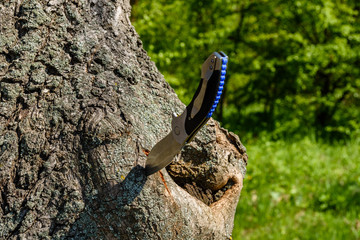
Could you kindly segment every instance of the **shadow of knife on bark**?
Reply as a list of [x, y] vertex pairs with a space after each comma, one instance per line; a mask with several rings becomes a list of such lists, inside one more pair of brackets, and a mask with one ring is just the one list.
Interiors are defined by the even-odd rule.
[[133, 167], [122, 182], [114, 184], [110, 182], [103, 188], [99, 194], [104, 198], [104, 202], [109, 202], [116, 201], [118, 207], [120, 207], [131, 204], [140, 193], [142, 191], [147, 179], [145, 171], [145, 168], [139, 165], [135, 165], [137, 166]]

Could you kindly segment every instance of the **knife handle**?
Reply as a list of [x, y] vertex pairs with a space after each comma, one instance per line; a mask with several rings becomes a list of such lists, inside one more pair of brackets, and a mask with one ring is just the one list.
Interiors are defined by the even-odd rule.
[[209, 119], [212, 115], [216, 108], [218, 104], [224, 87], [228, 58], [223, 52], [215, 52], [205, 61], [202, 67], [202, 78], [200, 82], [196, 92], [192, 100], [186, 109], [187, 113], [187, 118], [185, 121], [185, 131], [189, 136], [186, 142], [190, 142], [197, 132]]
[[173, 118], [172, 125], [175, 139], [180, 143], [190, 142], [200, 128], [210, 119], [218, 104], [221, 96], [225, 81], [225, 77], [228, 61], [228, 57], [222, 52], [213, 52], [202, 65], [201, 80], [192, 100], [181, 115]]

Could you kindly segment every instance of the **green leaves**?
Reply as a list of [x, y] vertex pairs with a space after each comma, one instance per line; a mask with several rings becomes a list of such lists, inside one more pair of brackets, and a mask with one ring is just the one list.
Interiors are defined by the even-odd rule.
[[274, 1], [256, 0], [252, 1], [218, 0], [196, 1], [154, 1], [144, 0], [138, 2], [133, 11], [134, 24], [149, 54], [163, 73], [184, 102], [188, 102], [198, 84], [201, 64], [211, 52], [221, 50], [229, 55], [229, 65], [225, 89], [221, 104], [215, 115], [225, 126], [251, 139], [265, 131], [273, 133], [273, 138], [295, 135], [306, 135], [311, 131], [324, 138], [348, 137], [359, 132], [360, 112], [357, 107], [360, 103], [360, 30], [359, 5], [358, 1], [321, 0]]

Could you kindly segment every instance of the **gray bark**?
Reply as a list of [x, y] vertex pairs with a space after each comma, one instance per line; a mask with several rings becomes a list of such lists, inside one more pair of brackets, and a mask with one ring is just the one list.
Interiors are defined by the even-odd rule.
[[130, 7], [128, 0], [1, 0], [0, 5], [0, 227], [0, 239], [228, 239], [232, 231], [235, 211], [241, 189], [247, 158], [244, 147], [237, 136], [221, 128], [218, 123], [212, 120], [200, 132], [193, 142], [185, 146], [170, 166], [149, 177], [144, 176], [146, 155], [153, 145], [170, 131], [171, 112], [181, 113], [184, 106], [148, 57], [137, 34], [129, 21]]

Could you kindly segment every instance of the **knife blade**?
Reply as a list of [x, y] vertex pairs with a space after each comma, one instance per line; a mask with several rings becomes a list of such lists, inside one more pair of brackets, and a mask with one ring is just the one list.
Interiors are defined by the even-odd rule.
[[166, 136], [155, 145], [150, 152], [147, 158], [145, 170], [148, 176], [167, 166], [173, 159], [177, 153], [181, 150], [184, 145], [192, 140], [200, 129], [210, 118], [218, 105], [222, 91], [224, 86], [228, 60], [226, 54], [220, 51], [212, 53], [205, 61], [202, 66], [201, 73], [201, 80], [192, 100], [180, 116], [173, 115], [172, 122], [172, 129], [168, 135]]

